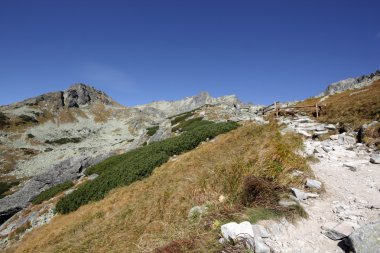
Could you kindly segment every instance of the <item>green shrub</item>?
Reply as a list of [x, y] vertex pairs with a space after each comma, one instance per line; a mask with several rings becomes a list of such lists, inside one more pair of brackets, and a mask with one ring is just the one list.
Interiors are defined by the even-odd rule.
[[180, 114], [176, 116], [175, 117], [172, 121], [171, 119], [171, 124], [172, 126], [175, 125], [180, 122], [185, 121], [185, 120], [193, 115], [193, 112], [185, 112], [187, 113]]
[[76, 137], [74, 138], [62, 138], [54, 140], [46, 140], [45, 143], [50, 144], [57, 144], [61, 145], [69, 143], [79, 143], [81, 140], [81, 138], [76, 138]]
[[178, 125], [172, 128], [173, 133], [174, 132], [178, 130], [183, 131], [189, 131], [197, 127], [205, 125], [211, 124], [214, 122], [205, 120], [204, 121], [202, 117], [199, 117], [195, 118], [183, 121]]
[[56, 210], [60, 213], [68, 213], [74, 211], [84, 204], [102, 199], [111, 190], [116, 187], [125, 186], [149, 176], [156, 167], [166, 162], [170, 156], [177, 155], [189, 150], [193, 149], [203, 141], [213, 138], [218, 135], [229, 131], [237, 127], [237, 123], [230, 122], [226, 123], [210, 123], [207, 125], [199, 126], [188, 131], [179, 136], [160, 141], [135, 149], [124, 154], [111, 157], [92, 167], [87, 170], [85, 174], [91, 174], [95, 173], [99, 175], [95, 180], [87, 182], [81, 186], [74, 192], [61, 199], [56, 206]]
[[158, 131], [159, 127], [160, 126], [155, 126], [147, 128], [147, 134], [148, 136], [152, 136]]
[[65, 182], [57, 185], [49, 189], [42, 192], [32, 200], [32, 203], [35, 204], [39, 204], [46, 200], [50, 199], [59, 193], [70, 188], [74, 186], [73, 182], [69, 181], [67, 181]]

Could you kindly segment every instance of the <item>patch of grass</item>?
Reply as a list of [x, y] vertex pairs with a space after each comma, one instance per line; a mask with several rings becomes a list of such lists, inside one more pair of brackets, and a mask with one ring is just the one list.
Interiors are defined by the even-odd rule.
[[57, 203], [56, 210], [60, 213], [68, 213], [74, 211], [84, 204], [102, 199], [111, 189], [121, 186], [128, 185], [138, 180], [140, 180], [150, 175], [155, 167], [159, 166], [167, 161], [170, 156], [177, 155], [194, 148], [203, 141], [209, 138], [213, 138], [218, 135], [229, 131], [237, 127], [236, 123], [228, 122], [230, 123], [215, 123], [197, 127], [177, 137], [170, 138], [162, 141], [156, 142], [146, 146], [130, 151], [125, 154], [109, 158], [95, 166], [88, 169], [87, 174], [96, 173], [100, 175], [95, 180], [88, 182], [81, 186], [74, 192], [63, 198]]
[[158, 131], [159, 127], [160, 126], [154, 126], [147, 128], [147, 134], [148, 136], [152, 136]]
[[[361, 125], [375, 120], [380, 121], [380, 79], [369, 86], [354, 90], [348, 90], [341, 93], [331, 95], [323, 101], [319, 103], [322, 107], [323, 111], [318, 119], [318, 121], [335, 124], [340, 122], [346, 129], [353, 130], [360, 128]], [[297, 105], [312, 105], [319, 101], [319, 98], [312, 98], [299, 103]], [[308, 111], [311, 113], [312, 109]]]
[[9, 125], [9, 119], [4, 113], [0, 112], [0, 128], [2, 128], [8, 125]]
[[276, 218], [283, 216], [283, 213], [278, 211], [278, 210], [266, 208], [258, 207], [254, 208], [251, 208], [246, 211], [247, 216], [249, 221], [254, 224], [261, 220], [268, 220]]
[[71, 181], [66, 181], [66, 182], [59, 184], [49, 189], [42, 192], [32, 200], [32, 203], [36, 205], [37, 204], [39, 204], [46, 200], [48, 200], [55, 196], [59, 193], [64, 191], [74, 186], [73, 182]]
[[81, 142], [82, 139], [77, 137], [73, 137], [75, 138], [62, 138], [54, 140], [46, 140], [45, 142], [46, 144], [50, 144], [55, 145], [53, 144], [61, 145], [69, 143], [77, 143]]
[[12, 187], [18, 184], [18, 182], [0, 182], [0, 199], [6, 196], [6, 194], [5, 193], [9, 191]]

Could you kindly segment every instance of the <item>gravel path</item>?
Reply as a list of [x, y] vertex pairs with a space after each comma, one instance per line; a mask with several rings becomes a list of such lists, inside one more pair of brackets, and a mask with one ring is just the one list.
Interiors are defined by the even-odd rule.
[[[330, 239], [322, 233], [322, 226], [330, 228], [343, 222], [341, 232], [350, 232], [368, 223], [380, 220], [380, 164], [370, 164], [370, 155], [372, 151], [363, 145], [354, 143], [354, 139], [347, 135], [341, 135], [333, 136], [333, 140], [328, 140], [321, 142], [309, 139], [305, 141], [305, 151], [306, 155], [319, 151], [315, 155], [319, 158], [320, 162], [310, 165], [317, 179], [322, 182], [325, 190], [319, 198], [308, 200], [303, 206], [309, 215], [309, 219], [303, 219], [292, 225], [285, 220], [278, 222], [269, 221], [264, 224], [272, 234], [271, 238], [265, 241], [275, 252], [308, 253], [346, 252], [343, 241]], [[312, 128], [322, 130], [325, 125], [317, 124], [305, 118], [297, 123], [284, 119], [284, 123], [288, 124], [288, 128], [301, 133]], [[307, 123], [308, 129], [304, 130]]]

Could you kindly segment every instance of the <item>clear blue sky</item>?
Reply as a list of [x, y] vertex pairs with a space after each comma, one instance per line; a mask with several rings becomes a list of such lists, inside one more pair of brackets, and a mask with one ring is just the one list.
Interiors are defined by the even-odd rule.
[[372, 72], [380, 68], [380, 0], [356, 0], [301, 1], [180, 0], [126, 0], [122, 1], [72, 0], [59, 1], [21, 0], [0, 0], [0, 104], [6, 104], [51, 91], [63, 90], [75, 82], [82, 82], [103, 90], [123, 105], [135, 105], [163, 99], [171, 100], [193, 95], [206, 90], [214, 96], [235, 94], [244, 101], [259, 104], [267, 104], [277, 100], [283, 101], [299, 99], [318, 94], [330, 83], [342, 79]]

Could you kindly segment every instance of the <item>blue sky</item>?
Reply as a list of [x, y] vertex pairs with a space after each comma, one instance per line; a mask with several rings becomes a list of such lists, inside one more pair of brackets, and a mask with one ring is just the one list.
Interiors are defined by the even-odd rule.
[[363, 0], [295, 1], [187, 0], [83, 1], [0, 0], [0, 104], [6, 104], [51, 91], [64, 90], [73, 83], [82, 82], [103, 90], [119, 102], [129, 106], [163, 99], [172, 100], [194, 95], [202, 91], [207, 91], [214, 96], [235, 94], [244, 101], [267, 105], [275, 100], [285, 101], [305, 98], [320, 93], [331, 82], [372, 72], [380, 68], [380, 0]]

